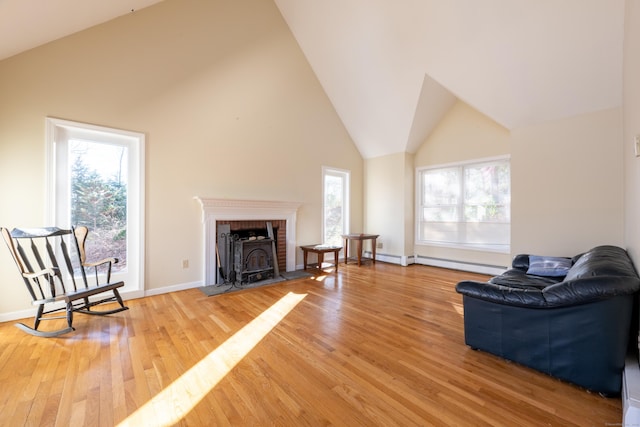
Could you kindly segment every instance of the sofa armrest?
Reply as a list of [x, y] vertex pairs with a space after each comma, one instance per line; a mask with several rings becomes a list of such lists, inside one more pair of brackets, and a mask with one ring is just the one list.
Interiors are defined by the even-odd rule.
[[513, 268], [525, 271], [529, 268], [529, 254], [518, 254], [513, 258], [512, 263], [512, 268]]
[[523, 288], [515, 288], [486, 282], [468, 281], [461, 281], [456, 286], [456, 291], [466, 296], [500, 304], [515, 306], [535, 308], [543, 308], [548, 305], [541, 290], [533, 287], [529, 289]]

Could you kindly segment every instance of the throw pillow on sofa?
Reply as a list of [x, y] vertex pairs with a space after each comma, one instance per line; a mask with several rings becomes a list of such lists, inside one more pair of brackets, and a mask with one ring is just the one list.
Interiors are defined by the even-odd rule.
[[562, 277], [566, 276], [572, 264], [571, 258], [559, 257], [541, 256], [529, 255], [529, 267], [527, 271], [527, 274], [539, 276], [552, 277]]

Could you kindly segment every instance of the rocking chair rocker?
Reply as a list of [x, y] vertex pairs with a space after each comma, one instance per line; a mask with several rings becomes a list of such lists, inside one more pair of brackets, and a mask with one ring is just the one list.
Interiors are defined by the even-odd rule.
[[[74, 312], [95, 315], [107, 315], [127, 310], [117, 289], [124, 286], [124, 282], [110, 283], [112, 265], [118, 262], [117, 258], [109, 258], [94, 262], [86, 262], [85, 241], [89, 231], [86, 227], [80, 226], [69, 230], [52, 227], [29, 229], [14, 229], [10, 232], [5, 228], [0, 229], [32, 299], [32, 304], [37, 307], [33, 328], [21, 323], [16, 323], [17, 327], [30, 334], [42, 337], [54, 337], [76, 330], [72, 325]], [[42, 331], [38, 329], [41, 321], [66, 318], [67, 327], [51, 331]], [[117, 301], [119, 307], [100, 311], [92, 310], [94, 306]], [[90, 283], [84, 268], [95, 268], [95, 283]], [[106, 282], [101, 284], [97, 269], [102, 266], [106, 271]], [[110, 292], [111, 295], [98, 300], [89, 301], [91, 296]], [[68, 240], [73, 241], [77, 256], [72, 256], [71, 252], [73, 248], [68, 248]], [[44, 316], [65, 310], [65, 316]], [[61, 307], [60, 301], [65, 302]]]

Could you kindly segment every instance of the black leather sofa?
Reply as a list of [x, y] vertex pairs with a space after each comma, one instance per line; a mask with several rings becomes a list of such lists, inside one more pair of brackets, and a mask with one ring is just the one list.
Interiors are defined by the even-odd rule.
[[[456, 291], [463, 295], [465, 343], [472, 348], [488, 352], [604, 395], [618, 395], [621, 390], [622, 376], [634, 309], [634, 295], [640, 288], [640, 279], [626, 251], [616, 246], [600, 246], [572, 258], [551, 259], [524, 254], [514, 257], [511, 269], [487, 282], [463, 281], [456, 285]], [[541, 265], [553, 267], [535, 270]]]

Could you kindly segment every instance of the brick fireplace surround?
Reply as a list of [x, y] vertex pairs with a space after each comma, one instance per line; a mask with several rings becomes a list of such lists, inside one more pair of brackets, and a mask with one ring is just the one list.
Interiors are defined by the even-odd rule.
[[[296, 243], [296, 227], [297, 213], [300, 203], [290, 202], [247, 200], [220, 199], [196, 197], [202, 208], [202, 218], [204, 225], [204, 249], [205, 285], [216, 284], [217, 263], [215, 249], [217, 238], [216, 228], [218, 223], [224, 223], [239, 224], [243, 222], [254, 224], [262, 224], [267, 221], [271, 221], [274, 227], [278, 227], [278, 246], [276, 250], [279, 256], [281, 251], [286, 254], [286, 271], [295, 271]], [[278, 264], [282, 265], [279, 260]]]

